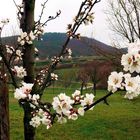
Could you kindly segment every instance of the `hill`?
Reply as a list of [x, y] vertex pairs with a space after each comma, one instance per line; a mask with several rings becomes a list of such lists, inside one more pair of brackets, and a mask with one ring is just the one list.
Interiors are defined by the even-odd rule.
[[[75, 39], [71, 39], [71, 40], [68, 45], [68, 48], [71, 48], [73, 53], [73, 56], [93, 56], [98, 55], [97, 50], [98, 49], [99, 51], [99, 49], [106, 52], [107, 53], [112, 53], [116, 51], [116, 49], [112, 47], [97, 40], [85, 37], [81, 37], [81, 39], [79, 40]], [[57, 55], [60, 52], [61, 48], [65, 41], [67, 37], [66, 34], [62, 33], [45, 33], [42, 37], [42, 42], [41, 40], [37, 42], [36, 43], [37, 48], [38, 48], [41, 53], [40, 53], [43, 58], [47, 56]]]
[[[116, 52], [116, 49], [112, 47], [97, 40], [85, 37], [81, 37], [81, 39], [79, 40], [75, 39], [71, 39], [70, 44], [69, 42], [68, 47], [72, 49], [73, 53], [73, 56], [93, 56], [98, 55], [99, 51], [106, 53], [110, 53], [112, 54]], [[45, 33], [42, 37], [42, 39], [38, 41], [35, 41], [35, 44], [39, 51], [40, 52], [39, 57], [43, 59], [50, 56], [56, 55], [60, 52], [61, 48], [65, 41], [67, 37], [65, 33]], [[12, 36], [14, 37], [7, 37], [3, 38], [3, 42], [6, 43], [14, 45], [16, 44], [17, 36]]]

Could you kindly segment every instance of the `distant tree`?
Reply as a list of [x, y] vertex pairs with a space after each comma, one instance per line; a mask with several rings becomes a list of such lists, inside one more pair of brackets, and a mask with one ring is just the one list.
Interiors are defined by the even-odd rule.
[[81, 95], [83, 93], [83, 89], [84, 87], [87, 88], [87, 83], [88, 83], [90, 78], [86, 71], [85, 72], [85, 68], [83, 67], [79, 69], [81, 70], [78, 71], [77, 77], [78, 81], [82, 82], [81, 83], [81, 87], [80, 91], [81, 89]]
[[94, 61], [86, 63], [83, 67], [80, 68], [79, 72], [79, 76], [78, 76], [82, 82], [82, 87], [87, 85], [88, 84], [86, 83], [91, 81], [93, 85], [94, 96], [95, 94], [96, 96], [96, 92], [97, 86], [101, 88], [107, 88], [107, 82], [106, 82], [109, 75], [112, 70], [116, 68], [112, 68], [114, 67], [113, 64], [107, 61], [92, 60]]
[[106, 12], [106, 13], [108, 17], [108, 21], [110, 25], [110, 29], [117, 34], [123, 39], [123, 41], [125, 40], [130, 43], [136, 41], [138, 39], [140, 39], [140, 1], [138, 0], [115, 0], [117, 1], [108, 0], [108, 6]]

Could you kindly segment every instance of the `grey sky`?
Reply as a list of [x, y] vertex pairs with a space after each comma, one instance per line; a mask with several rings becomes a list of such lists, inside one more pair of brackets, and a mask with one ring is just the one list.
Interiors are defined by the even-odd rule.
[[[66, 32], [66, 30], [67, 24], [72, 23], [72, 20], [73, 18], [76, 14], [82, 0], [49, 0], [46, 6], [46, 10], [44, 12], [44, 21], [48, 16], [52, 15], [53, 16], [59, 10], [63, 11], [59, 18], [56, 19], [56, 20], [49, 22], [47, 27], [45, 29], [46, 32]], [[85, 36], [93, 37], [103, 42], [110, 44], [111, 42], [109, 35], [109, 29], [106, 27], [108, 26], [106, 21], [105, 19], [106, 17], [103, 11], [105, 8], [106, 4], [105, 0], [101, 0], [101, 2], [96, 5], [93, 10], [94, 13], [95, 11], [95, 15], [94, 24], [89, 26], [81, 26], [80, 30], [78, 31], [80, 32]], [[7, 18], [11, 19], [10, 20], [10, 24], [7, 26], [3, 35], [7, 35], [16, 34], [18, 32], [16, 14], [16, 8], [13, 2], [13, 0], [4, 0], [0, 2], [0, 19]], [[46, 0], [36, 0], [36, 20], [41, 10], [41, 6], [40, 5]], [[20, 4], [21, 0], [14, 0], [19, 4]]]

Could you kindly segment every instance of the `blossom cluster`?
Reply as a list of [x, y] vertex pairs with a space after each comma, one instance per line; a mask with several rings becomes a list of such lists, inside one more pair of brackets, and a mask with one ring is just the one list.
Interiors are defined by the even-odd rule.
[[22, 99], [26, 99], [30, 102], [30, 106], [31, 108], [36, 109], [36, 107], [39, 103], [38, 102], [40, 98], [39, 94], [35, 94], [31, 95], [30, 93], [32, 89], [33, 85], [32, 83], [24, 83], [26, 82], [22, 83], [22, 87], [18, 88], [17, 87], [14, 93], [14, 97], [19, 100]]
[[94, 18], [94, 13], [89, 13], [84, 21], [85, 26], [86, 25], [89, 25], [90, 22], [92, 25]]
[[67, 50], [66, 48], [67, 57], [65, 57], [69, 59], [72, 58], [72, 51], [69, 47]]
[[37, 127], [41, 124], [44, 124], [48, 130], [52, 125], [51, 116], [47, 111], [43, 111], [43, 109], [40, 109], [38, 110], [34, 112], [33, 111], [33, 116], [30, 122], [30, 125], [34, 126], [32, 127]]
[[13, 54], [13, 53], [15, 50], [13, 46], [6, 45], [5, 48], [6, 46], [6, 52], [9, 54]]
[[8, 55], [10, 55], [14, 56], [14, 59], [15, 61], [22, 60], [22, 56], [23, 54], [21, 50], [17, 48], [15, 49], [13, 46], [5, 45], [6, 51]]
[[137, 43], [130, 43], [128, 47], [128, 52], [127, 54], [123, 54], [121, 60], [121, 64], [122, 64], [124, 68], [123, 68], [125, 72], [129, 72], [127, 73], [121, 73], [123, 72], [116, 73], [118, 72], [112, 72], [110, 76], [108, 78], [108, 90], [114, 93], [115, 92], [119, 89], [123, 89], [126, 90], [125, 98], [132, 99], [140, 94], [140, 75], [139, 77], [140, 69], [140, 41], [135, 42]]
[[51, 58], [52, 63], [56, 63], [60, 62], [61, 58], [56, 56], [52, 57], [54, 58]]
[[[84, 110], [85, 108], [93, 103], [94, 95], [92, 94], [81, 95], [80, 91], [78, 90], [76, 90], [72, 95], [72, 97], [68, 96], [64, 93], [61, 93], [57, 96], [53, 98], [52, 107], [55, 112], [57, 119], [57, 120], [60, 124], [68, 122], [67, 121], [67, 119], [75, 120], [78, 119], [78, 115], [83, 116], [84, 116], [85, 111]], [[32, 116], [33, 116], [30, 122], [30, 125], [34, 126], [32, 127], [37, 127], [41, 124], [43, 124], [45, 125], [47, 129], [51, 127], [53, 123], [54, 119], [52, 114], [50, 110], [46, 107], [42, 108], [39, 109], [34, 106], [33, 108], [36, 109], [36, 110], [32, 112]], [[38, 101], [37, 99], [36, 101]], [[36, 105], [38, 105], [37, 103]]]
[[14, 66], [14, 69], [13, 70], [16, 76], [20, 78], [22, 78], [27, 75], [27, 72], [24, 70], [26, 69], [21, 66]]
[[35, 39], [35, 36], [33, 32], [31, 31], [28, 35], [26, 32], [22, 32], [20, 36], [18, 38], [18, 42], [21, 46], [25, 45], [25, 43], [29, 44], [33, 44], [33, 40]]
[[22, 87], [18, 88], [17, 87], [14, 93], [14, 97], [19, 100], [22, 99], [24, 99], [28, 97], [32, 89], [33, 84], [31, 83], [24, 83], [26, 82], [22, 83]]
[[128, 47], [128, 52], [127, 54], [123, 54], [122, 56], [121, 63], [123, 66], [124, 67], [124, 71], [129, 71], [131, 73], [135, 72], [140, 73], [140, 41], [135, 42], [137, 43], [130, 43]]
[[40, 24], [36, 26], [35, 29], [34, 33], [36, 37], [37, 37], [44, 34], [44, 29], [43, 25]]
[[118, 72], [112, 72], [108, 79], [108, 89], [109, 91], [114, 93], [115, 92], [119, 89], [125, 89], [126, 91], [125, 98], [132, 99], [136, 97], [140, 94], [140, 76], [138, 76], [132, 77], [130, 73], [124, 74], [122, 72], [116, 73]]
[[[52, 101], [53, 109], [56, 111], [58, 120], [59, 123], [63, 123], [67, 122], [67, 118], [69, 119], [76, 120], [78, 118], [78, 114], [79, 115], [83, 116], [84, 114], [84, 108], [87, 106], [92, 104], [93, 103], [94, 95], [92, 94], [86, 94], [85, 96], [80, 94], [80, 91], [76, 90], [72, 95], [72, 98], [68, 96], [64, 93], [59, 94], [58, 96], [53, 98], [53, 103]], [[80, 108], [75, 108], [72, 106], [77, 104], [79, 105], [78, 107]]]
[[53, 73], [51, 73], [51, 79], [54, 80], [58, 80], [58, 75]]

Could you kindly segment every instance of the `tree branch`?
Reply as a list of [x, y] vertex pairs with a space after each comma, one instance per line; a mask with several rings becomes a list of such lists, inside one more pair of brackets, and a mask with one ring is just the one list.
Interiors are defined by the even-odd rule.
[[90, 109], [99, 103], [105, 100], [114, 93], [110, 92], [109, 93], [96, 101], [92, 104], [88, 106], [84, 109], [86, 111]]

